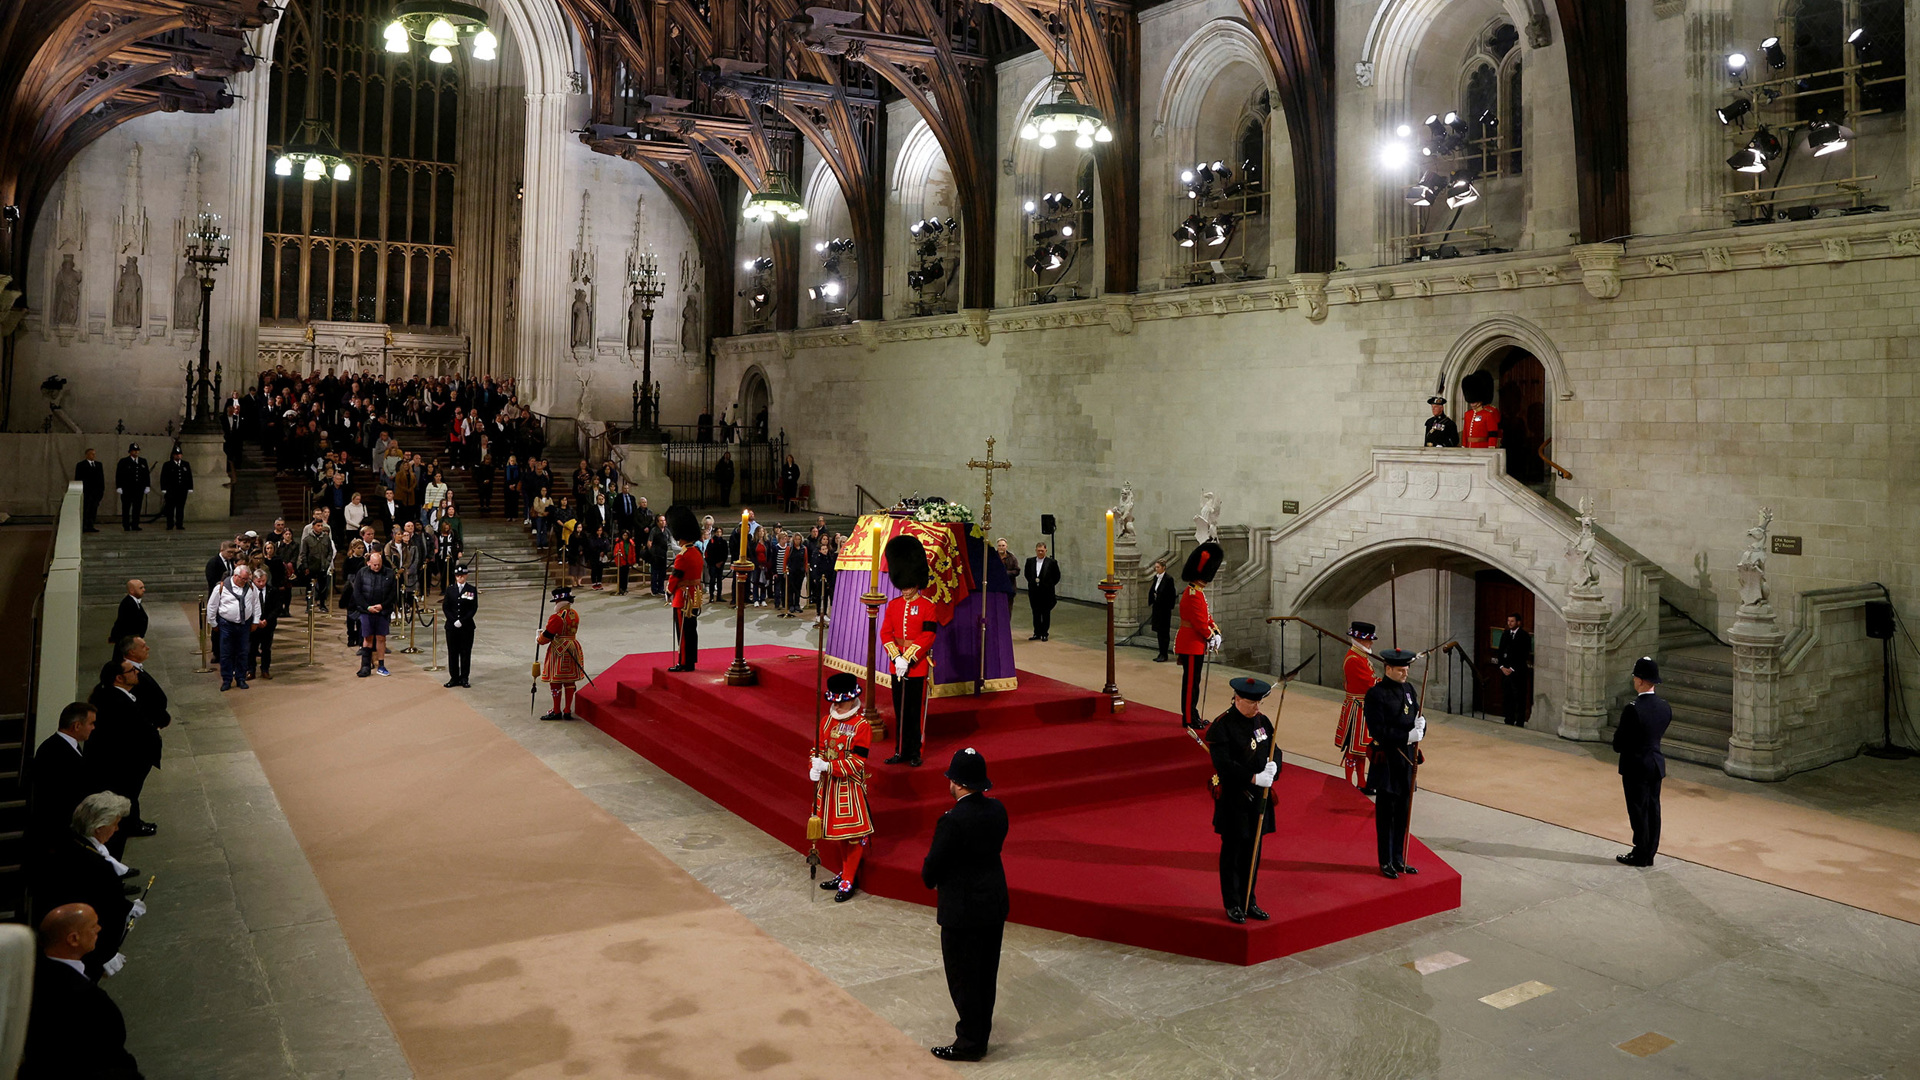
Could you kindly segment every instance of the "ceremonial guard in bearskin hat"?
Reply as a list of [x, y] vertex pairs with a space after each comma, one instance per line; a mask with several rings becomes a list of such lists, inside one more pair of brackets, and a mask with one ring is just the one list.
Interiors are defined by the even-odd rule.
[[871, 726], [861, 713], [861, 680], [851, 673], [837, 672], [827, 678], [824, 694], [828, 710], [821, 723], [814, 755], [810, 760], [810, 776], [816, 784], [816, 817], [821, 821], [822, 863], [836, 875], [820, 887], [836, 891], [836, 903], [850, 899], [857, 884], [859, 866], [873, 828], [867, 797], [867, 763], [872, 740]]
[[1390, 878], [1419, 872], [1405, 861], [1411, 800], [1415, 787], [1416, 766], [1423, 760], [1419, 745], [1424, 737], [1426, 724], [1417, 690], [1408, 679], [1408, 670], [1416, 655], [1401, 649], [1388, 649], [1378, 654], [1386, 675], [1366, 693], [1363, 704], [1365, 723], [1372, 740], [1367, 780], [1375, 798], [1377, 851], [1381, 875]]
[[1234, 696], [1233, 704], [1210, 724], [1205, 739], [1218, 783], [1212, 825], [1220, 840], [1219, 871], [1224, 906], [1229, 920], [1241, 924], [1248, 918], [1265, 921], [1271, 916], [1258, 905], [1255, 893], [1257, 875], [1256, 848], [1260, 837], [1275, 831], [1274, 809], [1268, 790], [1276, 779], [1282, 760], [1273, 742], [1273, 723], [1259, 711], [1261, 702], [1271, 690], [1271, 683], [1255, 678], [1237, 678], [1230, 681]]
[[669, 569], [667, 584], [670, 592], [676, 638], [676, 663], [666, 670], [677, 672], [695, 670], [698, 653], [698, 617], [704, 602], [704, 556], [695, 545], [701, 534], [700, 524], [690, 509], [677, 503], [664, 513], [669, 534], [682, 547]]
[[1210, 649], [1218, 649], [1221, 643], [1220, 631], [1211, 616], [1204, 588], [1214, 580], [1224, 558], [1224, 551], [1216, 541], [1206, 541], [1197, 546], [1189, 555], [1183, 568], [1182, 579], [1187, 586], [1179, 602], [1180, 627], [1176, 636], [1175, 650], [1182, 674], [1180, 714], [1183, 722], [1196, 738], [1205, 725], [1199, 714], [1199, 698], [1202, 687], [1205, 656]]
[[552, 589], [551, 598], [554, 608], [538, 638], [539, 643], [547, 647], [539, 678], [549, 685], [552, 698], [552, 709], [541, 720], [554, 721], [574, 719], [573, 710], [576, 683], [585, 675], [584, 657], [578, 641], [579, 615], [573, 607], [573, 599], [570, 587], [563, 586]]
[[896, 751], [885, 763], [921, 765], [922, 737], [933, 664], [931, 653], [937, 631], [949, 616], [944, 607], [921, 593], [930, 579], [925, 548], [917, 537], [902, 534], [891, 539], [884, 548], [888, 577], [901, 595], [890, 600], [881, 618], [880, 641], [892, 663], [892, 696], [896, 720]]
[[1363, 710], [1363, 699], [1377, 681], [1372, 664], [1371, 642], [1376, 639], [1376, 628], [1372, 623], [1353, 621], [1349, 629], [1350, 647], [1343, 664], [1343, 672], [1345, 696], [1336, 729], [1335, 744], [1340, 750], [1347, 779], [1354, 787], [1365, 790], [1367, 786], [1367, 759], [1371, 747]]
[[1501, 444], [1501, 419], [1499, 410], [1493, 406], [1494, 382], [1492, 376], [1483, 370], [1465, 376], [1461, 388], [1469, 407], [1463, 418], [1464, 446], [1468, 448], [1498, 448]]
[[1431, 408], [1431, 416], [1425, 421], [1423, 446], [1428, 447], [1454, 448], [1460, 446], [1460, 435], [1455, 422], [1443, 411], [1447, 400], [1442, 396], [1433, 396], [1426, 399]]

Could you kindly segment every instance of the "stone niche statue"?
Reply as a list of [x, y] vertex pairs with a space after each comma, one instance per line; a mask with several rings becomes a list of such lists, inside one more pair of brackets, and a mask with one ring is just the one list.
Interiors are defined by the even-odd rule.
[[636, 293], [631, 297], [627, 312], [628, 325], [626, 339], [627, 348], [634, 349], [644, 348], [645, 317], [640, 296]]
[[1747, 531], [1748, 545], [1735, 564], [1739, 583], [1739, 592], [1743, 605], [1756, 606], [1769, 604], [1770, 594], [1765, 574], [1768, 535], [1773, 516], [1771, 509], [1762, 507], [1758, 525]]
[[136, 257], [129, 256], [119, 272], [115, 287], [112, 322], [114, 326], [136, 328], [142, 325], [143, 284]]
[[571, 312], [571, 347], [580, 348], [590, 346], [592, 338], [592, 324], [591, 309], [585, 289], [575, 289]]
[[72, 327], [78, 326], [80, 318], [82, 274], [75, 265], [73, 253], [64, 254], [62, 264], [56, 274], [54, 280], [51, 322], [54, 326]]
[[172, 325], [173, 330], [192, 330], [198, 327], [200, 302], [200, 281], [190, 264], [183, 271], [174, 289]]
[[681, 343], [682, 355], [690, 360], [696, 360], [704, 355], [703, 332], [698, 296], [688, 295], [683, 304], [681, 319]]
[[1203, 494], [1200, 512], [1193, 517], [1196, 544], [1212, 541], [1217, 543], [1220, 537], [1219, 522], [1221, 507], [1221, 500], [1214, 492], [1208, 491]]
[[1135, 504], [1133, 489], [1130, 483], [1123, 483], [1120, 488], [1120, 497], [1119, 504], [1113, 508], [1114, 518], [1115, 541], [1116, 545], [1136, 543], [1136, 534], [1134, 508]]

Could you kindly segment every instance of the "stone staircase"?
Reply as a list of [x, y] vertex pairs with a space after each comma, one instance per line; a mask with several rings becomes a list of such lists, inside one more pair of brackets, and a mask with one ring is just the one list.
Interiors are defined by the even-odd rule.
[[123, 532], [116, 526], [83, 537], [81, 568], [81, 604], [115, 606], [124, 594], [128, 578], [141, 578], [147, 586], [145, 601], [149, 607], [157, 603], [203, 600], [207, 591], [204, 577], [206, 561], [217, 552], [221, 539], [230, 539], [238, 529], [271, 527], [271, 518], [243, 523], [238, 519], [190, 522], [184, 530], [167, 531], [160, 525], [151, 523], [138, 532]]
[[1732, 725], [1732, 649], [1713, 640], [1712, 636], [1662, 601], [1660, 631], [1661, 696], [1671, 704], [1674, 719], [1664, 739], [1664, 751], [1668, 756], [1720, 768], [1726, 760]]

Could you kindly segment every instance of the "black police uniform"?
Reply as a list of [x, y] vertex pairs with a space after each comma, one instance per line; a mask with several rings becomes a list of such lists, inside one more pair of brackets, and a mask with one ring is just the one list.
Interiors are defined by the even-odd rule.
[[[1651, 866], [1658, 849], [1661, 829], [1660, 793], [1666, 770], [1666, 760], [1662, 750], [1662, 739], [1672, 720], [1671, 706], [1650, 689], [1625, 706], [1611, 745], [1620, 755], [1619, 767], [1633, 839], [1633, 849], [1618, 860], [1632, 866]], [[1636, 665], [1633, 674], [1657, 685], [1660, 680], [1657, 664], [1644, 656]]]
[[949, 991], [958, 1015], [953, 1045], [934, 1049], [936, 1055], [948, 1060], [977, 1060], [987, 1052], [997, 991], [997, 975], [1009, 899], [1001, 852], [1009, 827], [1004, 804], [981, 793], [991, 787], [982, 758], [970, 748], [957, 752], [946, 776], [972, 790], [939, 819], [922, 870], [923, 884], [938, 891], [937, 912], [943, 962]]
[[1413, 766], [1419, 762], [1418, 744], [1407, 742], [1421, 710], [1417, 691], [1410, 681], [1400, 682], [1384, 678], [1368, 691], [1363, 702], [1364, 716], [1372, 742], [1369, 758], [1368, 783], [1376, 797], [1375, 809], [1378, 862], [1383, 872], [1392, 875], [1410, 870], [1405, 860], [1410, 803], [1414, 788]]
[[[1267, 790], [1253, 784], [1253, 777], [1264, 770], [1273, 734], [1272, 722], [1261, 713], [1247, 718], [1231, 705], [1210, 726], [1205, 737], [1219, 786], [1211, 824], [1220, 838], [1219, 871], [1223, 902], [1230, 918], [1257, 908], [1257, 895], [1251, 895], [1248, 869], [1253, 868], [1253, 886], [1257, 887], [1257, 868], [1252, 865], [1258, 837], [1275, 831], [1274, 809]], [[1272, 761], [1280, 763], [1280, 754], [1275, 748]]]
[[471, 653], [475, 632], [474, 618], [477, 611], [477, 588], [470, 583], [457, 581], [443, 588], [442, 609], [447, 629], [448, 657], [447, 667], [449, 676], [445, 686], [470, 687]]

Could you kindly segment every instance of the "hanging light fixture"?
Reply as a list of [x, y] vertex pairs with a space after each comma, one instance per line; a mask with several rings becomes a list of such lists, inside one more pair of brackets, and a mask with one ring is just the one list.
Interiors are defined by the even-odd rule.
[[486, 11], [476, 6], [452, 0], [402, 0], [391, 8], [392, 21], [386, 26], [383, 35], [387, 51], [400, 54], [410, 53], [412, 41], [417, 40], [430, 47], [429, 58], [434, 63], [447, 64], [453, 61], [453, 51], [463, 37], [470, 39], [472, 58], [488, 62], [497, 58], [498, 40], [488, 27]]
[[809, 214], [801, 200], [791, 189], [784, 174], [777, 170], [770, 170], [765, 190], [753, 193], [747, 198], [742, 213], [748, 221], [768, 225], [779, 219], [795, 225], [808, 219]]
[[310, 117], [303, 122], [297, 133], [295, 141], [285, 147], [273, 164], [274, 175], [285, 177], [293, 175], [298, 165], [303, 181], [313, 182], [330, 177], [336, 181], [345, 182], [352, 179], [353, 169], [324, 121]]
[[1050, 78], [1050, 88], [1054, 94], [1052, 100], [1042, 102], [1034, 107], [1029, 120], [1019, 129], [1022, 140], [1035, 141], [1041, 149], [1053, 149], [1062, 137], [1072, 137], [1076, 148], [1091, 151], [1096, 143], [1110, 143], [1114, 138], [1101, 111], [1094, 106], [1081, 102], [1073, 84], [1086, 81], [1082, 73], [1070, 71], [1055, 71]]

